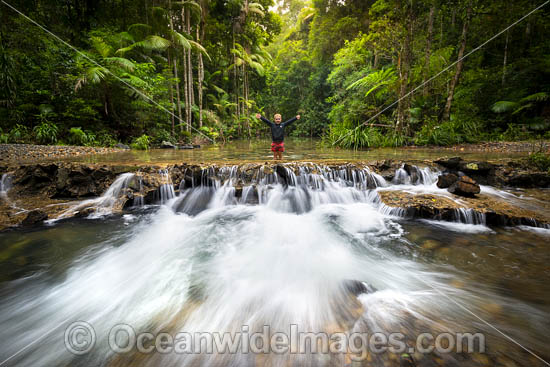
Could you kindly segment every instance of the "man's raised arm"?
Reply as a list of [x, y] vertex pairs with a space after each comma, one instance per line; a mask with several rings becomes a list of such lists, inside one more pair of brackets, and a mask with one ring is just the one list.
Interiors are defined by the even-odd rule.
[[273, 125], [273, 124], [274, 123], [269, 120], [260, 115], [261, 114], [256, 114], [256, 118], [257, 118], [261, 120], [265, 123], [270, 126]]
[[288, 120], [281, 124], [284, 126], [287, 126], [300, 119], [300, 115], [298, 115]]

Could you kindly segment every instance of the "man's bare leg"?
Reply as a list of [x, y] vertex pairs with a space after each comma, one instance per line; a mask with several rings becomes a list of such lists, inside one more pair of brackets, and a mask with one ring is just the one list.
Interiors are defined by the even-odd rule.
[[276, 160], [277, 160], [278, 153], [277, 152], [273, 152], [273, 159]]

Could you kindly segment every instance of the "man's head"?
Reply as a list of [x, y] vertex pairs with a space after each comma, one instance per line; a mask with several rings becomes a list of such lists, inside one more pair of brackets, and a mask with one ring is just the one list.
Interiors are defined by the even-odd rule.
[[275, 114], [274, 117], [274, 123], [276, 124], [280, 124], [282, 122], [282, 118], [281, 114]]

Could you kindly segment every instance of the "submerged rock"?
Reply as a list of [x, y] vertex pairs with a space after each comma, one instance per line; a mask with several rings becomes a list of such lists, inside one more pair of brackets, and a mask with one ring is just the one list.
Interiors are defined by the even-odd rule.
[[129, 150], [131, 148], [128, 145], [120, 143], [117, 144], [113, 147], [119, 149]]
[[177, 149], [177, 146], [172, 143], [168, 141], [162, 141], [161, 145], [160, 146], [161, 149]]
[[446, 157], [435, 160], [434, 163], [438, 164], [448, 169], [454, 170], [458, 169], [460, 163], [462, 162], [462, 158], [458, 157]]
[[462, 176], [449, 187], [448, 190], [450, 193], [461, 196], [469, 197], [473, 197], [481, 192], [480, 187], [473, 179], [469, 177], [464, 175]]
[[42, 222], [48, 219], [48, 214], [45, 212], [41, 210], [37, 209], [38, 210], [33, 210], [28, 213], [27, 217], [23, 220], [21, 224], [24, 226], [31, 226]]

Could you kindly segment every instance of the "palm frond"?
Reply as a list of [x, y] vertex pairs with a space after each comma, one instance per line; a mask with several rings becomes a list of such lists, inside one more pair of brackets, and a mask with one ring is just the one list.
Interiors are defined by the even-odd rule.
[[193, 47], [193, 48], [197, 50], [207, 57], [210, 61], [211, 59], [208, 53], [204, 47], [199, 43], [191, 40], [188, 40], [188, 41]]
[[183, 34], [176, 31], [170, 31], [170, 33], [173, 39], [175, 44], [179, 45], [188, 50], [191, 49], [191, 44], [190, 42]]
[[373, 92], [381, 87], [393, 84], [397, 80], [396, 71], [392, 68], [388, 68], [372, 72], [358, 80], [349, 85], [346, 89], [349, 90], [359, 88], [368, 88], [367, 92], [365, 93], [365, 97], [369, 96]]
[[91, 36], [91, 41], [94, 48], [102, 57], [107, 57], [112, 54], [113, 50], [114, 49], [101, 38], [99, 37], [93, 36], [92, 38]]
[[136, 67], [135, 63], [125, 58], [121, 57], [110, 57], [105, 59], [106, 62], [110, 64], [118, 66], [127, 71], [133, 71]]
[[520, 105], [516, 102], [508, 101], [498, 101], [492, 105], [491, 110], [496, 113], [504, 113], [516, 110]]
[[149, 51], [163, 51], [167, 49], [171, 45], [170, 41], [162, 37], [154, 35], [150, 35], [142, 41], [136, 42], [134, 47], [139, 47]]
[[549, 96], [547, 93], [543, 92], [539, 92], [528, 96], [521, 99], [520, 102], [521, 104], [531, 102], [542, 102], [548, 100]]
[[139, 36], [137, 37], [143, 38], [147, 35], [151, 33], [152, 29], [151, 25], [140, 23], [135, 23], [137, 24], [133, 24], [128, 27], [128, 32], [134, 36]]
[[265, 8], [259, 3], [249, 3], [248, 6], [248, 11], [259, 15], [260, 17], [264, 17], [265, 15]]
[[201, 14], [202, 10], [200, 4], [196, 3], [198, 2], [187, 0], [189, 1], [178, 2], [174, 2], [175, 5], [180, 5], [190, 10], [195, 12], [197, 14]]
[[259, 74], [257, 75], [263, 76], [265, 72], [265, 70], [262, 64], [259, 63], [254, 61], [252, 61], [249, 63], [252, 68]]

